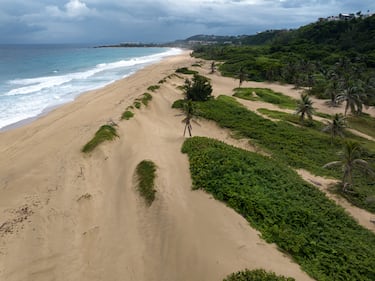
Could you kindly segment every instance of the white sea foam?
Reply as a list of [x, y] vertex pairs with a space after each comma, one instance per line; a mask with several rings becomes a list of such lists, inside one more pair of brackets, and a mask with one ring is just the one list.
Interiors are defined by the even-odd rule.
[[117, 80], [128, 76], [147, 65], [159, 61], [165, 57], [181, 53], [181, 49], [169, 49], [165, 52], [146, 56], [131, 58], [127, 60], [120, 60], [115, 62], [103, 63], [98, 64], [92, 68], [87, 70], [69, 73], [62, 75], [56, 75], [22, 79], [15, 79], [8, 82], [9, 90], [4, 93], [0, 93], [0, 129], [22, 120], [38, 116], [46, 109], [74, 100], [80, 93], [99, 88], [111, 83]]

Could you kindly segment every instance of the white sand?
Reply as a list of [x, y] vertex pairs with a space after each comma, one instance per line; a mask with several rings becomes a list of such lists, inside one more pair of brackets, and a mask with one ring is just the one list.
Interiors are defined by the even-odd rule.
[[[145, 92], [147, 88], [173, 72], [177, 67], [188, 66], [194, 61], [187, 53], [148, 67], [130, 77], [99, 90], [81, 96], [74, 102], [63, 106], [28, 125], [0, 134], [0, 280], [12, 281], [19, 280], [80, 280], [114, 280], [174, 280], [221, 280], [228, 274], [246, 268], [262, 268], [302, 280], [311, 280], [289, 257], [277, 250], [276, 246], [265, 243], [240, 215], [201, 191], [192, 191], [187, 156], [181, 153], [183, 125], [177, 111], [170, 108], [172, 103], [181, 93], [174, 87], [184, 81], [177, 78], [167, 81], [155, 95], [148, 108], [135, 111], [135, 117], [128, 121], [118, 121], [125, 108], [133, 103], [134, 99]], [[157, 189], [156, 200], [150, 208], [146, 207], [134, 187], [134, 168], [143, 159], [152, 159], [158, 166]], [[94, 134], [98, 128], [111, 119], [119, 124], [120, 139], [99, 146], [91, 155], [83, 155], [79, 150]], [[214, 137], [245, 148], [249, 148], [247, 142], [232, 140], [228, 132], [220, 129], [211, 122], [201, 121], [201, 126], [193, 125], [193, 134]], [[215, 93], [223, 93], [236, 85], [235, 80], [217, 78], [213, 81]]]

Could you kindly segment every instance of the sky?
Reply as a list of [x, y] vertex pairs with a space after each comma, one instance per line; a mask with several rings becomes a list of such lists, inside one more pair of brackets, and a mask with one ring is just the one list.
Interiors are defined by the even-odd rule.
[[0, 0], [0, 44], [83, 43], [95, 43], [99, 44], [129, 42], [168, 42], [198, 34], [217, 35], [236, 35], [251, 34], [270, 29], [296, 28], [315, 21], [320, 17], [325, 17], [342, 13], [355, 13], [359, 11], [363, 13], [375, 13], [375, 0], [172, 0], [41, 0]]

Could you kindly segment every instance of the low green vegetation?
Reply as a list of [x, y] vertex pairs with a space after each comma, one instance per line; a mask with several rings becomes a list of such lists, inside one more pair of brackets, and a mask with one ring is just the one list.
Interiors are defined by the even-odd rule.
[[186, 100], [180, 99], [181, 100], [177, 100], [172, 104], [172, 108], [177, 109], [182, 109], [184, 104], [185, 102], [186, 104]]
[[198, 74], [198, 71], [191, 70], [186, 67], [181, 67], [183, 68], [179, 68], [174, 72], [178, 73], [190, 75]]
[[362, 114], [358, 116], [353, 115], [347, 118], [348, 123], [350, 127], [356, 130], [374, 138], [375, 138], [375, 118], [370, 116], [366, 114]]
[[149, 101], [153, 100], [152, 99], [152, 95], [146, 92], [146, 93], [143, 94], [141, 98], [141, 102], [146, 106], [148, 105]]
[[262, 114], [268, 116], [273, 119], [276, 119], [285, 121], [299, 125], [316, 128], [319, 129], [323, 128], [324, 124], [320, 122], [315, 120], [308, 120], [303, 123], [301, 123], [300, 119], [297, 114], [292, 114], [284, 112], [266, 109], [265, 108], [261, 108], [257, 110], [257, 111]]
[[104, 125], [99, 128], [99, 129], [95, 134], [95, 135], [92, 140], [91, 140], [82, 148], [82, 152], [87, 153], [92, 151], [100, 144], [105, 141], [110, 141], [115, 139], [118, 135], [115, 127], [114, 127], [110, 125]]
[[[341, 152], [343, 141], [341, 138], [332, 139], [331, 135], [323, 132], [318, 128], [302, 126], [295, 126], [284, 121], [274, 122], [264, 118], [253, 112], [248, 110], [234, 99], [227, 96], [221, 96], [216, 99], [212, 99], [202, 103], [197, 103], [197, 109], [201, 117], [215, 121], [222, 127], [230, 129], [238, 136], [250, 139], [255, 144], [266, 152], [272, 155], [274, 159], [294, 168], [307, 170], [317, 175], [326, 176], [333, 176], [339, 179], [343, 178], [341, 169], [329, 170], [322, 167], [326, 164], [337, 160], [337, 156]], [[358, 171], [353, 174], [354, 179], [353, 192], [345, 195], [356, 205], [375, 213], [375, 183], [373, 179], [364, 175], [362, 171]], [[363, 150], [363, 156], [373, 169], [375, 168], [375, 150]], [[357, 138], [356, 140], [364, 144], [372, 142]]]
[[133, 104], [135, 108], [140, 109], [141, 107], [141, 102], [138, 100], [136, 100], [136, 102], [135, 100]]
[[297, 102], [293, 99], [281, 93], [275, 92], [273, 90], [266, 88], [235, 88], [233, 96], [244, 99], [248, 100], [257, 101], [263, 101], [269, 103], [275, 104], [282, 108], [295, 109]]
[[271, 272], [265, 272], [267, 271], [260, 269], [256, 269], [258, 270], [246, 270], [231, 274], [226, 278], [222, 281], [295, 281], [295, 279], [293, 278], [289, 278], [282, 276], [277, 276], [275, 273]]
[[[231, 129], [236, 133], [250, 140], [267, 151], [272, 153], [274, 157], [293, 167], [305, 169], [317, 174], [330, 175], [334, 174], [330, 171], [323, 169], [323, 165], [334, 160], [339, 149], [331, 145], [331, 140], [329, 136], [323, 133], [304, 127], [297, 127], [283, 121], [275, 122], [264, 118], [253, 112], [248, 110], [234, 99], [227, 96], [220, 96], [216, 99], [197, 104], [201, 116], [217, 122], [220, 126]], [[339, 144], [339, 140], [336, 140], [336, 144]]]
[[166, 83], [167, 79], [167, 77], [164, 78], [160, 80], [159, 80], [158, 84], [161, 84]]
[[224, 202], [248, 220], [252, 226], [259, 230], [266, 241], [275, 243], [284, 251], [290, 254], [297, 263], [310, 275], [317, 280], [323, 281], [340, 280], [358, 280], [369, 281], [375, 279], [375, 235], [357, 224], [343, 209], [330, 200], [320, 191], [303, 180], [291, 169], [286, 166], [284, 162], [232, 147], [216, 140], [199, 137], [193, 137], [185, 141], [181, 151], [188, 154], [194, 189], [203, 189], [212, 194], [215, 198]]
[[160, 88], [160, 85], [152, 85], [148, 87], [147, 90], [153, 92], [154, 92]]
[[121, 119], [123, 120], [127, 120], [131, 119], [134, 115], [134, 113], [132, 111], [128, 110], [127, 110], [122, 114]]
[[150, 206], [154, 200], [156, 191], [155, 186], [156, 169], [156, 165], [151, 161], [147, 160], [143, 160], [138, 164], [136, 168], [137, 184], [137, 188], [140, 194], [145, 200], [147, 205]]

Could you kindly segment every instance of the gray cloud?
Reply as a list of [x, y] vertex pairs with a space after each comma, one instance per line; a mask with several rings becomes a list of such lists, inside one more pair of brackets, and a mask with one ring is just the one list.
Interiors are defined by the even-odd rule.
[[0, 43], [36, 43], [91, 42], [99, 43], [130, 41], [166, 41], [184, 38], [197, 33], [220, 34], [250, 34], [267, 29], [288, 28], [295, 28], [304, 24], [314, 21], [319, 17], [333, 15], [340, 13], [375, 10], [375, 1], [371, 0], [236, 0], [187, 0], [183, 1], [169, 0], [65, 0], [35, 0], [31, 1], [17, 0], [1, 0], [0, 7]]

